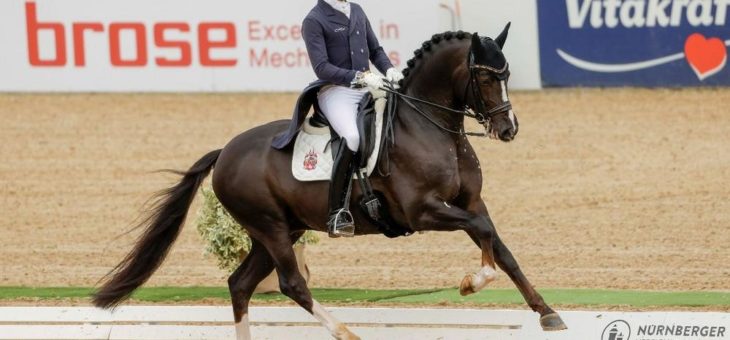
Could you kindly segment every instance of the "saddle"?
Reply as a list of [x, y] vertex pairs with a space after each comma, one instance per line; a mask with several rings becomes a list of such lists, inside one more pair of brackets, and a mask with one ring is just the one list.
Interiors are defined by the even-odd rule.
[[[329, 123], [318, 105], [317, 94], [327, 83], [318, 81], [307, 86], [299, 97], [295, 106], [292, 118], [288, 129], [275, 137], [272, 143], [272, 147], [279, 150], [287, 148], [300, 136], [302, 131], [307, 134], [318, 136], [329, 134], [331, 141], [339, 140], [339, 137]], [[379, 91], [374, 94], [370, 92], [365, 95], [358, 106], [357, 124], [360, 137], [359, 155], [370, 155], [380, 147], [378, 138], [382, 128], [382, 121], [376, 121], [378, 114], [382, 117], [385, 107], [385, 92]], [[361, 161], [360, 168], [365, 167], [369, 157], [359, 157]], [[314, 111], [312, 117], [308, 116], [313, 107]], [[376, 111], [376, 99], [382, 99], [377, 106]], [[329, 174], [327, 178], [321, 180], [329, 180]]]
[[[314, 113], [305, 119], [294, 141], [292, 164], [292, 174], [298, 181], [329, 181], [332, 171], [334, 156], [333, 150], [337, 150], [343, 141], [331, 127], [316, 103], [314, 103]], [[364, 175], [368, 178], [375, 168], [380, 154], [380, 142], [382, 137], [383, 119], [386, 99], [383, 93], [366, 93], [358, 107], [357, 122], [360, 138], [360, 148], [357, 153], [354, 166], [358, 169], [363, 169]]]
[[[325, 84], [316, 82], [304, 89], [297, 102], [289, 128], [275, 137], [272, 143], [273, 148], [283, 150], [293, 144], [292, 163], [292, 174], [298, 181], [330, 181], [334, 159], [333, 151], [338, 149], [337, 143], [343, 142], [329, 124], [317, 103], [317, 93]], [[388, 164], [387, 150], [380, 151], [387, 146], [386, 137], [389, 129], [392, 136], [392, 128], [389, 123], [396, 108], [392, 107], [386, 110], [387, 99], [384, 90], [366, 93], [358, 106], [357, 123], [360, 136], [360, 145], [356, 162], [356, 177], [361, 188], [360, 206], [369, 218], [386, 237], [408, 236], [414, 231], [400, 227], [393, 221], [384, 204], [385, 200], [382, 194], [373, 190], [368, 178], [380, 163]], [[383, 171], [378, 172], [383, 175]]]

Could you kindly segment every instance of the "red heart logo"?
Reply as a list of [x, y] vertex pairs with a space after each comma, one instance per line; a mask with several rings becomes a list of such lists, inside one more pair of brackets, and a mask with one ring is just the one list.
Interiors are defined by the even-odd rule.
[[724, 42], [717, 38], [706, 39], [702, 34], [694, 33], [687, 38], [685, 45], [685, 55], [688, 62], [701, 81], [717, 73], [723, 69], [727, 60], [727, 50]]

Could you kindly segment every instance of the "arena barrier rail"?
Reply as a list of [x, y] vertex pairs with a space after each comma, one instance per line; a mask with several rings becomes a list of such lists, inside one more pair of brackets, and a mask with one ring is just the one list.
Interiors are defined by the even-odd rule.
[[[530, 311], [458, 309], [367, 308], [327, 308], [338, 318], [364, 339], [497, 339], [501, 340], [520, 339], [635, 339], [729, 339], [730, 313], [682, 313], [660, 312], [638, 313], [606, 312], [560, 312], [569, 328], [567, 331], [547, 333], [539, 328], [538, 315]], [[230, 307], [184, 306], [129, 306], [119, 308], [111, 312], [89, 307], [0, 307], [0, 339], [233, 339], [234, 332]], [[326, 330], [310, 315], [299, 307], [251, 307], [250, 316], [253, 339], [329, 339]]]

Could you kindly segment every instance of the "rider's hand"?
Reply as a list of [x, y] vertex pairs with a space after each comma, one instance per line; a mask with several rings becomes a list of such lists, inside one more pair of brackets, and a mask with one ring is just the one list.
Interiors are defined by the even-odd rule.
[[355, 83], [360, 86], [367, 87], [371, 90], [377, 90], [384, 86], [383, 79], [378, 75], [374, 73], [370, 72], [366, 72], [359, 74], [357, 78], [355, 79]]
[[386, 75], [386, 79], [390, 82], [394, 84], [396, 84], [402, 80], [404, 79], [404, 77], [403, 73], [395, 68], [391, 68], [387, 70]]

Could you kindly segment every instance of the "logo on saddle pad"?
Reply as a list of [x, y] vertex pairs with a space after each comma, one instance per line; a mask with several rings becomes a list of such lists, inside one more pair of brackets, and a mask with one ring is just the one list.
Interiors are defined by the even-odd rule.
[[318, 161], [318, 156], [316, 152], [312, 149], [304, 156], [303, 168], [306, 170], [311, 171], [315, 169]]

